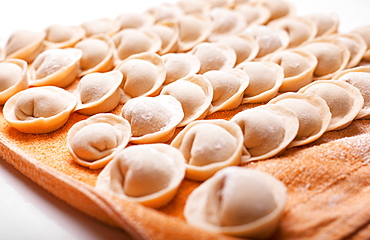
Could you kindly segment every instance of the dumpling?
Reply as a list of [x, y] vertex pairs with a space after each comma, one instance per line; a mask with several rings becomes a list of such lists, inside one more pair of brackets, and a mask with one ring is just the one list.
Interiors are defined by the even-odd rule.
[[45, 30], [46, 34], [45, 39], [45, 44], [46, 44], [48, 48], [64, 48], [73, 47], [78, 41], [82, 40], [85, 36], [85, 31], [83, 27], [79, 26], [68, 26], [56, 24], [55, 24], [48, 26]]
[[316, 68], [318, 62], [316, 56], [310, 52], [300, 49], [294, 49], [290, 50], [285, 50], [277, 52], [269, 56], [266, 60], [273, 62], [280, 65], [284, 70], [284, 79], [281, 86], [280, 85], [279, 91], [285, 92], [288, 91], [298, 91], [302, 87], [312, 82], [314, 77], [314, 72]]
[[138, 29], [143, 29], [152, 26], [154, 23], [154, 19], [152, 15], [134, 12], [127, 12], [120, 14], [117, 18], [117, 20], [120, 24], [120, 29], [125, 29], [129, 28]]
[[260, 5], [265, 7], [269, 10], [271, 15], [269, 21], [284, 17], [287, 17], [294, 14], [294, 5], [291, 3], [287, 1], [283, 0], [259, 0], [261, 1], [257, 1], [257, 5]]
[[102, 35], [112, 36], [116, 33], [121, 29], [121, 25], [120, 24], [116, 19], [102, 18], [96, 18], [98, 19], [94, 19], [83, 22], [81, 25], [84, 29], [87, 37]]
[[161, 40], [159, 36], [151, 32], [146, 30], [132, 29], [123, 29], [112, 37], [116, 47], [117, 60], [124, 60], [129, 57], [136, 54], [148, 52], [155, 53], [160, 50], [161, 46]]
[[184, 15], [205, 15], [209, 10], [210, 6], [205, 1], [193, 0], [179, 0], [174, 4], [179, 7]]
[[162, 56], [161, 57], [164, 63], [165, 68], [166, 72], [166, 77], [164, 83], [166, 85], [182, 78], [186, 78], [187, 77], [196, 74], [200, 69], [200, 62], [198, 58], [191, 54], [181, 53], [169, 53]]
[[184, 215], [187, 223], [193, 226], [212, 232], [240, 237], [255, 238], [268, 238], [274, 233], [277, 227], [285, 208], [287, 197], [287, 190], [284, 184], [278, 179], [267, 173], [256, 170], [240, 167], [233, 166], [221, 170], [212, 177], [203, 183], [190, 194], [186, 202], [184, 210]]
[[317, 29], [316, 37], [323, 37], [328, 36], [338, 31], [339, 23], [339, 17], [337, 14], [331, 13], [313, 13], [306, 16], [305, 17], [316, 25]]
[[123, 75], [120, 71], [114, 70], [116, 71], [112, 71], [104, 73], [92, 73], [88, 74], [81, 78], [78, 84], [75, 94], [78, 100], [75, 110], [76, 111], [82, 114], [91, 115], [98, 113], [110, 112], [117, 107], [120, 102], [122, 91], [120, 87], [123, 79]]
[[166, 144], [146, 144], [142, 145], [136, 145], [128, 147], [120, 151], [114, 158], [100, 173], [97, 179], [95, 187], [99, 191], [111, 194], [127, 200], [137, 202], [147, 207], [158, 208], [165, 205], [171, 201], [176, 194], [185, 174], [185, 161], [183, 156], [177, 149]]
[[30, 73], [29, 82], [30, 86], [48, 86], [50, 85], [60, 87], [65, 87], [71, 84], [78, 76], [80, 67], [79, 63], [82, 56], [82, 51], [78, 49], [72, 48], [67, 48], [63, 49], [50, 49], [46, 50], [37, 56], [33, 63], [31, 64], [29, 72]]
[[28, 83], [27, 70], [28, 65], [26, 61], [19, 59], [11, 59], [0, 62], [0, 105], [2, 105], [12, 96], [18, 92], [24, 90], [28, 87]]
[[210, 109], [208, 114], [218, 111], [225, 110], [229, 110], [237, 108], [241, 103], [244, 96], [244, 90], [248, 87], [249, 83], [249, 76], [243, 70], [237, 69], [232, 69], [223, 71], [219, 70], [215, 70], [209, 71], [203, 74], [210, 82], [212, 86], [213, 90], [213, 97]]
[[295, 113], [285, 107], [274, 104], [268, 104], [241, 111], [229, 120], [239, 125], [242, 130], [244, 135], [244, 139], [242, 163], [259, 160], [263, 160], [277, 155], [284, 151], [286, 148], [295, 138], [298, 132], [299, 126], [299, 122]]
[[191, 122], [195, 120], [203, 119], [208, 113], [213, 97], [213, 89], [211, 84], [207, 78], [202, 75], [197, 74], [184, 78], [180, 79], [163, 87], [160, 93], [162, 95], [168, 95], [172, 96], [178, 100], [181, 104], [182, 108], [184, 112], [184, 117], [178, 127], [184, 126]]
[[218, 7], [210, 10], [208, 14], [212, 22], [212, 31], [208, 37], [208, 41], [216, 41], [225, 36], [233, 35], [241, 32], [246, 26], [246, 22], [244, 19], [242, 14], [236, 11], [230, 9]]
[[290, 17], [280, 18], [273, 21], [268, 24], [268, 26], [284, 30], [288, 33], [289, 37], [289, 43], [287, 47], [288, 48], [292, 48], [297, 47], [303, 43], [307, 42], [315, 38], [317, 30], [317, 27], [310, 21], [302, 17], [292, 16]]
[[222, 38], [217, 42], [225, 43], [227, 44], [235, 51], [236, 55], [236, 60], [235, 65], [237, 65], [244, 61], [250, 61], [254, 59], [257, 55], [259, 51], [259, 46], [257, 42], [254, 38], [249, 35], [243, 34], [234, 34], [236, 35], [227, 36]]
[[270, 53], [280, 50], [285, 49], [288, 45], [290, 40], [287, 32], [281, 29], [273, 28], [269, 26], [265, 25], [253, 25], [246, 28], [242, 33], [252, 36], [258, 42], [259, 46], [259, 51], [256, 58], [260, 58]]
[[163, 83], [165, 82], [166, 72], [164, 64], [161, 58], [158, 54], [148, 52], [146, 53], [136, 54], [128, 58], [115, 67], [115, 70], [119, 70], [123, 75], [123, 84], [122, 82], [123, 95], [120, 101], [123, 103], [132, 98], [140, 96], [153, 96], [158, 94]]
[[265, 61], [261, 61], [257, 62], [244, 62], [236, 67], [246, 72], [249, 77], [249, 84], [244, 93], [244, 97], [241, 103], [260, 103], [269, 101], [272, 98], [276, 96], [281, 86], [284, 79], [284, 69], [279, 65], [273, 62]]
[[181, 103], [172, 96], [161, 95], [156, 97], [136, 97], [126, 102], [123, 106], [121, 110], [122, 117], [128, 120], [131, 126], [133, 136], [130, 141], [133, 143], [139, 143], [141, 144], [146, 143], [165, 142], [172, 138], [176, 128], [182, 120], [184, 116], [184, 113], [181, 106]]
[[363, 107], [360, 111], [356, 117], [356, 119], [369, 119], [370, 117], [370, 96], [369, 92], [370, 86], [370, 67], [366, 66], [361, 66], [359, 67], [353, 68], [341, 71], [341, 72], [335, 75], [332, 79], [334, 80], [338, 80], [347, 82], [359, 89], [364, 99], [364, 103]]
[[338, 40], [325, 38], [321, 38], [312, 41], [302, 46], [303, 50], [308, 51], [314, 54], [318, 61], [317, 65], [314, 72], [314, 76], [322, 79], [331, 77], [336, 73], [342, 70], [347, 66], [349, 59], [349, 51], [343, 43]]
[[271, 16], [271, 12], [265, 7], [261, 5], [244, 4], [240, 4], [235, 7], [235, 11], [236, 11], [242, 14], [245, 19], [247, 26], [254, 25], [263, 25], [267, 23]]
[[224, 120], [199, 120], [191, 123], [184, 128], [175, 138], [171, 143], [172, 146], [180, 150], [184, 157], [186, 162], [186, 178], [198, 181], [204, 181], [221, 169], [230, 166], [240, 164], [243, 142], [243, 136], [241, 130], [237, 124]]
[[131, 136], [131, 128], [129, 122], [123, 118], [110, 113], [100, 113], [76, 123], [69, 129], [67, 137], [67, 146], [70, 154], [75, 162], [82, 166], [88, 167], [91, 169], [97, 169], [102, 168], [113, 158], [114, 154], [125, 148], [128, 143]]
[[177, 43], [179, 35], [179, 30], [177, 22], [173, 20], [169, 20], [165, 21], [162, 21], [155, 24], [150, 27], [146, 28], [155, 34], [160, 38], [161, 42], [161, 46], [158, 52], [161, 55], [172, 52], [176, 52], [177, 48]]
[[154, 23], [170, 20], [176, 20], [179, 16], [183, 16], [184, 14], [182, 10], [177, 6], [179, 5], [164, 2], [164, 3], [157, 5], [151, 7], [144, 12], [144, 14], [147, 14], [154, 18]]
[[104, 35], [99, 36], [86, 38], [76, 44], [74, 48], [82, 50], [82, 56], [80, 60], [80, 65], [81, 71], [80, 76], [82, 76], [94, 72], [106, 72], [112, 70], [114, 67], [114, 55], [115, 47], [113, 41], [108, 37]]
[[179, 31], [178, 48], [178, 52], [186, 52], [190, 50], [195, 46], [200, 43], [205, 41], [208, 37], [212, 30], [211, 25], [212, 27], [212, 22], [209, 18], [198, 15], [186, 15], [178, 17]]
[[323, 99], [318, 96], [313, 94], [301, 93], [297, 93], [287, 92], [276, 97], [270, 100], [268, 104], [275, 104], [283, 106], [287, 108], [295, 113], [297, 117], [299, 122], [299, 126], [298, 131], [296, 136], [293, 140], [287, 147], [301, 146], [312, 142], [320, 138], [327, 129], [331, 120], [331, 113], [329, 108], [327, 104]]
[[16, 58], [24, 60], [30, 63], [35, 59], [38, 54], [42, 52], [45, 48], [44, 41], [46, 33], [42, 32], [33, 32], [26, 30], [18, 30], [13, 32], [7, 41], [4, 50], [6, 58]]
[[356, 27], [351, 30], [350, 33], [358, 34], [364, 41], [366, 45], [366, 50], [363, 56], [363, 60], [369, 61], [370, 59], [370, 35], [369, 31], [370, 29], [370, 25], [363, 25]]
[[349, 125], [355, 118], [363, 107], [364, 103], [364, 99], [359, 89], [348, 83], [344, 81], [328, 80], [317, 80], [306, 86], [300, 89], [299, 92], [304, 93], [308, 93], [315, 94], [325, 100], [330, 109], [331, 115], [332, 115], [330, 123], [326, 131], [341, 129]]
[[342, 42], [346, 46], [349, 51], [350, 55], [348, 63], [346, 67], [347, 68], [355, 67], [356, 66], [360, 63], [364, 56], [366, 52], [367, 47], [366, 43], [362, 37], [358, 34], [354, 33], [339, 33], [331, 35], [328, 37], [330, 38], [336, 39]]
[[42, 87], [36, 87], [27, 89], [19, 92], [8, 99], [4, 106], [3, 111], [4, 117], [8, 124], [13, 127], [22, 132], [29, 133], [48, 133], [56, 130], [62, 127], [67, 121], [71, 113], [75, 108], [77, 101], [75, 96], [64, 89], [52, 86], [46, 86]]
[[198, 73], [201, 74], [211, 70], [224, 70], [233, 68], [236, 62], [236, 54], [234, 50], [228, 45], [224, 43], [217, 43], [203, 42], [195, 46], [189, 53], [192, 54], [198, 58], [201, 64], [200, 69]]

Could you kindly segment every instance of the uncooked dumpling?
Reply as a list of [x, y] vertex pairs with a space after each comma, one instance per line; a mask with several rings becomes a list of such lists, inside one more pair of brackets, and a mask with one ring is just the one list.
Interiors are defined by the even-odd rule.
[[128, 58], [115, 67], [115, 70], [119, 70], [123, 75], [123, 84], [122, 82], [123, 95], [121, 101], [123, 103], [132, 98], [140, 96], [153, 96], [158, 94], [163, 83], [165, 82], [166, 72], [164, 64], [160, 56], [154, 53], [149, 52], [147, 53], [136, 54]]
[[298, 92], [315, 94], [325, 100], [330, 109], [332, 115], [330, 123], [326, 131], [342, 129], [347, 126], [353, 121], [363, 107], [364, 100], [359, 89], [348, 83], [344, 81], [328, 80], [318, 80], [298, 90], [300, 91]]
[[184, 116], [184, 113], [182, 109], [181, 104], [177, 99], [171, 96], [162, 95], [155, 97], [140, 97], [134, 98], [126, 102], [122, 108], [122, 116], [130, 122], [132, 130], [133, 137], [131, 138], [131, 142], [136, 143], [144, 143], [165, 142], [169, 140], [174, 134], [175, 129], [182, 120]]
[[246, 162], [266, 159], [277, 155], [283, 151], [295, 138], [298, 132], [299, 126], [299, 122], [295, 113], [285, 107], [274, 104], [267, 104], [239, 112], [230, 121], [234, 122], [239, 125], [243, 132], [244, 136], [244, 146], [243, 151], [247, 156], [242, 158], [242, 162]]
[[297, 93], [287, 92], [276, 97], [270, 100], [268, 104], [275, 104], [283, 106], [294, 112], [298, 118], [299, 126], [297, 134], [293, 141], [287, 147], [299, 146], [310, 143], [318, 139], [327, 129], [331, 120], [331, 114], [330, 109], [327, 104], [322, 98], [318, 96], [313, 94], [303, 93]]
[[268, 57], [268, 61], [274, 62], [280, 65], [284, 70], [284, 79], [281, 86], [280, 85], [279, 91], [285, 92], [288, 91], [298, 91], [302, 87], [312, 82], [314, 77], [314, 72], [316, 68], [318, 62], [316, 56], [310, 52], [300, 49], [294, 49], [290, 50], [285, 50], [277, 52]]
[[100, 35], [104, 35], [111, 36], [118, 32], [121, 28], [120, 24], [117, 20], [113, 19], [105, 18], [98, 18], [96, 19], [89, 20], [87, 21], [82, 23], [81, 25], [84, 29], [87, 37], [95, 36]]
[[220, 42], [218, 43], [203, 42], [195, 46], [190, 52], [192, 54], [198, 58], [201, 64], [200, 71], [197, 73], [202, 74], [211, 70], [225, 70], [233, 68], [236, 62], [236, 54], [234, 50], [228, 45]]
[[116, 47], [117, 51], [117, 59], [124, 60], [129, 57], [136, 54], [148, 52], [155, 53], [161, 48], [161, 40], [159, 36], [150, 31], [137, 29], [123, 29], [112, 37]]
[[64, 89], [52, 86], [47, 86], [43, 87], [36, 87], [27, 89], [19, 92], [8, 99], [4, 106], [3, 111], [4, 117], [8, 124], [13, 127], [22, 132], [29, 133], [48, 133], [56, 130], [63, 126], [67, 121], [71, 113], [75, 108], [77, 101], [75, 96]]
[[45, 44], [46, 44], [48, 48], [62, 48], [73, 47], [78, 41], [82, 40], [85, 36], [85, 31], [83, 27], [79, 26], [68, 26], [56, 24], [55, 24], [48, 26], [45, 31], [46, 33], [45, 40]]
[[213, 97], [213, 91], [212, 86], [208, 79], [202, 75], [197, 74], [195, 75], [190, 75], [189, 77], [183, 78], [167, 85], [162, 88], [161, 95], [168, 95], [172, 96], [178, 100], [181, 104], [184, 112], [184, 117], [179, 126], [184, 126], [191, 122], [195, 120], [203, 119], [208, 113]]
[[104, 35], [99, 36], [86, 38], [76, 44], [74, 47], [82, 51], [82, 56], [80, 60], [80, 67], [82, 71], [79, 76], [82, 76], [94, 72], [106, 72], [111, 70], [114, 66], [114, 55], [115, 47], [112, 40], [108, 37]]
[[363, 108], [358, 114], [355, 119], [369, 119], [370, 115], [370, 95], [369, 91], [370, 87], [370, 67], [366, 66], [361, 66], [359, 67], [353, 68], [345, 70], [339, 73], [333, 77], [333, 80], [338, 80], [347, 82], [359, 89], [364, 99], [364, 103]]
[[198, 58], [193, 55], [184, 53], [169, 53], [162, 56], [161, 57], [164, 63], [166, 72], [166, 78], [164, 82], [165, 86], [166, 85], [182, 78], [185, 78], [192, 75], [196, 74], [200, 69], [200, 62]]
[[313, 13], [306, 16], [305, 17], [316, 25], [317, 29], [316, 37], [321, 37], [328, 36], [338, 31], [339, 23], [339, 17], [337, 14], [329, 13], [330, 14], [324, 13], [326, 14], [320, 13]]
[[241, 158], [243, 142], [243, 135], [238, 125], [229, 121], [223, 120], [198, 120], [200, 121], [195, 121], [186, 126], [175, 138], [171, 143], [172, 146], [180, 150], [184, 156], [187, 164], [186, 177], [193, 180], [200, 181], [206, 180], [219, 170], [228, 166], [239, 165]]
[[345, 45], [340, 41], [335, 39], [325, 38], [321, 38], [316, 40], [311, 41], [303, 46], [302, 45], [303, 50], [308, 51], [314, 54], [318, 61], [316, 68], [314, 72], [314, 76], [318, 78], [329, 78], [338, 72], [342, 70], [347, 66], [349, 59], [349, 52]]
[[236, 67], [246, 72], [249, 77], [249, 84], [244, 93], [244, 97], [242, 103], [259, 103], [266, 102], [276, 96], [281, 86], [284, 79], [284, 70], [281, 66], [276, 63], [267, 61], [260, 61], [256, 62], [244, 62]]
[[117, 107], [120, 102], [122, 91], [120, 87], [123, 77], [122, 73], [116, 70], [104, 73], [92, 73], [88, 74], [81, 78], [78, 84], [75, 94], [78, 99], [78, 103], [75, 110], [82, 114], [91, 115], [98, 113], [108, 112], [112, 110]]
[[368, 61], [369, 59], [370, 61], [370, 25], [362, 25], [357, 27], [356, 27], [350, 31], [350, 33], [354, 33], [359, 35], [364, 41], [366, 45], [366, 50], [363, 56], [363, 59]]
[[45, 48], [44, 41], [46, 33], [42, 32], [33, 32], [26, 30], [18, 30], [13, 32], [9, 38], [6, 44], [4, 49], [6, 58], [16, 58], [24, 60], [30, 63], [36, 58], [38, 54], [42, 52]]
[[18, 92], [26, 89], [28, 86], [27, 67], [28, 65], [26, 61], [19, 59], [10, 59], [4, 61], [0, 63], [0, 105], [2, 105], [12, 96]]
[[117, 153], [114, 159], [110, 161], [99, 175], [96, 184], [96, 189], [102, 192], [108, 193], [127, 200], [137, 202], [146, 206], [156, 208], [163, 206], [170, 202], [176, 194], [177, 190], [185, 175], [185, 161], [180, 151], [170, 145], [164, 144], [145, 144], [141, 145], [134, 145], [126, 148]]
[[210, 109], [208, 114], [218, 111], [225, 110], [229, 110], [237, 108], [241, 103], [244, 96], [244, 90], [248, 87], [249, 83], [249, 77], [245, 71], [238, 69], [232, 69], [223, 71], [219, 70], [215, 70], [209, 71], [203, 74], [210, 82], [212, 86], [213, 90], [213, 97]]
[[203, 183], [190, 194], [186, 202], [184, 210], [184, 215], [187, 223], [193, 226], [212, 232], [241, 237], [254, 238], [268, 238], [274, 233], [277, 227], [285, 206], [287, 197], [287, 190], [284, 184], [279, 180], [271, 175], [264, 172], [246, 168], [233, 166], [221, 170], [212, 177]]
[[78, 76], [80, 67], [79, 63], [82, 56], [82, 51], [78, 49], [72, 48], [66, 48], [64, 49], [50, 49], [46, 50], [37, 56], [31, 66], [30, 71], [30, 86], [50, 86], [65, 87], [71, 84]]
[[88, 118], [88, 119], [78, 122], [72, 126], [68, 132], [67, 139], [67, 146], [73, 160], [80, 165], [94, 169], [103, 168], [113, 157], [115, 152], [117, 152], [125, 148], [131, 137], [131, 127], [127, 120], [123, 118], [110, 113], [101, 113]]

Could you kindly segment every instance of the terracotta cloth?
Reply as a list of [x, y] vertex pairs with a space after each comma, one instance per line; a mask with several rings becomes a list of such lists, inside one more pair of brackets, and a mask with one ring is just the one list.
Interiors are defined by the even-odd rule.
[[[246, 164], [245, 167], [257, 169], [270, 173], [285, 183], [288, 189], [288, 200], [283, 217], [273, 239], [370, 239], [370, 158], [369, 154], [370, 146], [370, 120], [356, 120], [343, 130], [327, 132], [318, 140], [309, 145], [287, 149], [281, 156], [265, 160]], [[52, 133], [38, 135], [21, 133], [7, 125], [1, 113], [0, 116], [0, 156], [13, 165], [25, 175], [58, 197], [85, 213], [105, 222], [122, 228], [137, 239], [229, 239], [225, 236], [214, 234], [197, 229], [186, 224], [183, 218], [182, 212], [187, 196], [199, 183], [188, 180], [184, 180], [176, 197], [171, 203], [157, 210], [147, 208], [135, 203], [117, 199], [111, 196], [104, 196], [94, 190], [93, 186], [100, 170], [89, 170], [74, 163], [69, 155], [66, 145], [66, 135], [68, 130], [74, 123], [88, 117], [73, 113], [65, 126], [59, 130]], [[229, 119], [237, 112], [255, 105], [244, 105], [235, 110], [213, 114], [208, 118], [220, 118]]]

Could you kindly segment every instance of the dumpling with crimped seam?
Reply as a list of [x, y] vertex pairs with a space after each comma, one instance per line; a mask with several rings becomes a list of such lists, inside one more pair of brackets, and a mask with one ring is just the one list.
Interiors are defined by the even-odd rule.
[[244, 96], [244, 90], [248, 87], [249, 83], [249, 76], [243, 70], [237, 69], [232, 69], [223, 71], [219, 70], [215, 70], [209, 71], [203, 74], [210, 82], [212, 86], [213, 90], [213, 97], [210, 109], [208, 114], [218, 111], [225, 110], [229, 110], [237, 108], [241, 103]]
[[328, 127], [331, 120], [331, 114], [330, 109], [327, 104], [322, 98], [318, 96], [313, 94], [303, 93], [299, 93], [287, 92], [276, 97], [270, 100], [267, 104], [275, 104], [283, 106], [287, 108], [295, 113], [298, 119], [299, 123], [299, 127], [296, 136], [293, 140], [287, 147], [300, 146], [313, 142], [319, 138], [324, 134]]
[[203, 183], [190, 194], [186, 202], [184, 210], [184, 216], [187, 223], [193, 226], [212, 232], [234, 236], [256, 239], [257, 238], [266, 239], [274, 233], [278, 226], [286, 204], [287, 196], [287, 190], [283, 182], [282, 182], [270, 174], [256, 170], [240, 167], [233, 166], [221, 170], [212, 177]]
[[140, 144], [145, 143], [165, 142], [173, 137], [176, 128], [182, 120], [184, 116], [184, 113], [180, 103], [175, 97], [164, 95], [153, 97], [140, 97], [134, 98], [126, 102], [121, 111], [121, 116], [128, 120], [131, 126], [132, 134], [131, 142]]
[[28, 82], [27, 69], [28, 65], [26, 61], [19, 59], [9, 59], [0, 63], [0, 105], [2, 105], [12, 96], [18, 92], [24, 90], [28, 87]]
[[3, 111], [4, 117], [8, 124], [13, 127], [22, 132], [29, 133], [48, 133], [56, 130], [62, 127], [66, 123], [75, 107], [77, 102], [76, 97], [71, 93], [61, 88], [50, 86], [45, 86], [41, 87], [36, 87], [27, 89], [19, 92], [8, 99], [4, 106]]
[[120, 102], [122, 91], [120, 87], [123, 77], [122, 73], [116, 70], [104, 73], [92, 73], [88, 74], [81, 78], [79, 82], [76, 90], [74, 94], [77, 96], [78, 102], [75, 111], [84, 114], [88, 115], [92, 115], [98, 113], [109, 112], [116, 108]]
[[71, 84], [77, 77], [79, 73], [80, 67], [79, 63], [82, 56], [82, 51], [78, 49], [72, 48], [67, 48], [63, 49], [49, 49], [39, 54], [31, 65], [29, 71], [29, 82], [30, 86], [50, 86], [65, 87]]
[[243, 155], [246, 154], [246, 157], [242, 156], [242, 163], [258, 160], [266, 159], [277, 155], [284, 151], [286, 148], [295, 138], [298, 132], [299, 126], [299, 122], [297, 117], [294, 112], [282, 106], [271, 104], [267, 104], [239, 112], [230, 121], [234, 122], [239, 125], [243, 132], [244, 136], [244, 140]]
[[351, 123], [362, 109], [364, 103], [364, 99], [359, 89], [352, 85], [344, 81], [328, 80], [318, 80], [300, 89], [298, 92], [303, 93], [308, 93], [315, 94], [325, 100], [330, 109], [331, 115], [331, 120], [329, 125], [326, 131], [342, 129], [347, 126]]
[[263, 25], [267, 23], [271, 16], [271, 12], [265, 7], [261, 5], [244, 4], [240, 4], [235, 6], [235, 11], [236, 11], [242, 14], [248, 26], [253, 25]]
[[79, 75], [82, 76], [94, 72], [106, 72], [112, 70], [114, 67], [114, 57], [115, 47], [113, 41], [108, 37], [104, 35], [86, 38], [79, 42], [74, 46], [76, 49], [80, 49], [82, 52], [82, 56], [80, 60], [80, 65], [81, 71]]
[[172, 146], [180, 150], [184, 156], [187, 164], [186, 167], [186, 178], [198, 181], [204, 181], [210, 177], [219, 170], [228, 166], [239, 165], [241, 160], [243, 141], [243, 135], [238, 125], [229, 121], [223, 120], [198, 120], [200, 121], [195, 121], [186, 126], [175, 138], [171, 143]]
[[101, 113], [88, 118], [88, 119], [78, 122], [72, 126], [68, 132], [67, 139], [67, 146], [70, 154], [73, 160], [80, 165], [93, 169], [103, 168], [113, 157], [115, 152], [117, 152], [125, 148], [129, 141], [131, 136], [131, 127], [127, 120], [123, 118], [110, 113]]
[[237, 68], [242, 70], [248, 74], [249, 78], [249, 86], [245, 89], [243, 98], [242, 103], [259, 103], [266, 102], [276, 96], [283, 82], [284, 78], [284, 70], [281, 66], [276, 63], [267, 61], [260, 61], [256, 62], [244, 62], [238, 65]]
[[171, 201], [176, 194], [185, 174], [185, 162], [184, 158], [179, 150], [166, 144], [144, 144], [142, 145], [134, 145], [126, 148], [118, 152], [115, 156], [99, 174], [95, 186], [98, 191], [111, 194], [117, 197], [136, 202], [148, 207], [158, 208], [165, 205]]
[[361, 109], [356, 117], [356, 119], [369, 119], [370, 117], [370, 95], [369, 91], [370, 87], [370, 67], [368, 66], [362, 66], [353, 68], [345, 70], [344, 70], [337, 74], [331, 79], [335, 80], [338, 80], [347, 82], [356, 87], [361, 93], [364, 99], [364, 104], [362, 109]]
[[160, 93], [162, 95], [168, 95], [172, 96], [178, 100], [181, 104], [182, 108], [184, 112], [184, 117], [179, 126], [184, 126], [191, 122], [195, 120], [203, 119], [207, 115], [210, 108], [213, 97], [213, 89], [211, 84], [209, 80], [203, 75], [195, 74], [178, 80], [163, 87]]
[[147, 28], [150, 31], [157, 35], [161, 40], [161, 46], [158, 52], [161, 56], [162, 55], [167, 53], [176, 52], [177, 48], [178, 48], [177, 43], [179, 35], [179, 28], [177, 22], [174, 20], [164, 20], [162, 21], [157, 23]]
[[115, 67], [115, 70], [119, 70], [123, 75], [123, 80], [121, 88], [123, 89], [123, 93], [121, 101], [123, 103], [132, 98], [143, 96], [153, 96], [158, 95], [161, 87], [165, 80], [166, 72], [164, 64], [161, 57], [157, 54], [149, 52], [147, 53], [136, 54], [128, 58]]
[[5, 58], [16, 58], [24, 60], [30, 63], [36, 58], [38, 54], [45, 50], [45, 46], [44, 42], [45, 36], [45, 32], [33, 32], [26, 30], [17, 30], [11, 34], [4, 48], [4, 52]]

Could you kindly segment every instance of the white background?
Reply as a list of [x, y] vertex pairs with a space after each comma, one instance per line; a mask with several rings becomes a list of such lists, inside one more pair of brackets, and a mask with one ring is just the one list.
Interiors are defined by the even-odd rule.
[[[50, 240], [57, 239], [86, 239], [90, 240], [99, 239], [124, 239], [128, 236], [122, 231], [107, 226], [87, 216], [72, 208], [39, 187], [21, 174], [2, 159], [0, 159], [0, 235], [2, 240], [25, 239], [29, 240], [38, 239], [46, 239]], [[0, 45], [4, 45], [10, 34], [19, 29], [26, 29], [34, 31], [41, 31], [51, 24], [77, 25], [85, 21], [102, 17], [115, 18], [121, 13], [133, 11], [141, 12], [164, 1], [135, 0], [131, 1], [117, 0], [105, 0], [101, 1], [81, 0], [48, 1], [36, 0], [1, 0], [0, 15]], [[297, 15], [303, 15], [314, 12], [325, 13], [338, 13], [341, 20], [339, 32], [346, 32], [359, 25], [370, 24], [370, 1], [366, 0], [291, 0], [296, 7]], [[167, 0], [168, 3], [176, 1]]]

